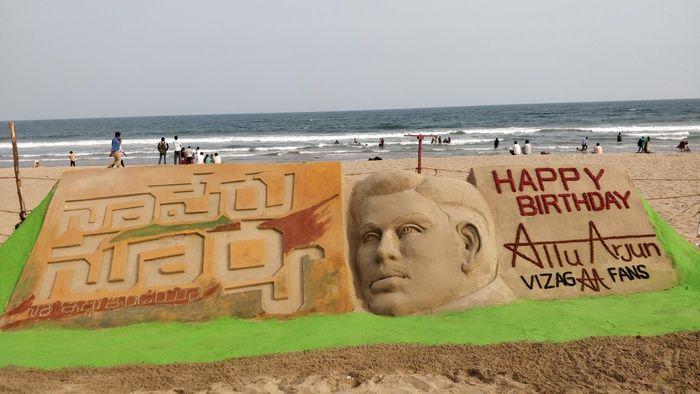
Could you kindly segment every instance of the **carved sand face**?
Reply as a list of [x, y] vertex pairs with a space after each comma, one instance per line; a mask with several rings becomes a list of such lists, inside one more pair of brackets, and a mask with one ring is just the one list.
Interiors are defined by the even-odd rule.
[[377, 314], [400, 315], [430, 311], [460, 296], [465, 284], [465, 274], [460, 268], [466, 257], [465, 246], [456, 229], [451, 227], [447, 214], [440, 210], [435, 202], [422, 196], [414, 190], [408, 190], [398, 193], [368, 197], [362, 203], [359, 210], [359, 234], [356, 263], [362, 294], [370, 310]]

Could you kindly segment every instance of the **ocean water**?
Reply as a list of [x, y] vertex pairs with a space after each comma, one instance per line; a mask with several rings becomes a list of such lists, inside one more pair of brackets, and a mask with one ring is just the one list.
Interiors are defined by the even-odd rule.
[[[650, 136], [654, 150], [658, 152], [673, 151], [680, 140], [687, 137], [692, 149], [700, 149], [700, 99], [677, 100], [487, 106], [332, 112], [137, 117], [16, 121], [21, 166], [31, 166], [35, 159], [48, 166], [68, 165], [67, 153], [72, 150], [77, 154], [78, 165], [105, 165], [109, 163], [110, 142], [115, 130], [121, 130], [126, 164], [158, 163], [156, 145], [162, 136], [170, 143], [176, 134], [184, 146], [198, 147], [206, 153], [218, 152], [225, 162], [352, 160], [365, 160], [370, 157], [395, 158], [416, 157], [417, 139], [403, 135], [409, 133], [428, 133], [452, 138], [451, 144], [433, 144], [424, 142], [425, 156], [505, 154], [515, 139], [522, 144], [528, 138], [533, 146], [533, 152], [574, 153], [584, 137], [588, 137], [590, 150], [599, 141], [607, 153], [637, 152], [636, 143], [640, 136]], [[12, 152], [7, 130], [7, 122], [3, 122], [0, 137], [0, 167], [12, 167]], [[493, 143], [496, 138], [501, 139], [499, 150], [494, 150]], [[623, 144], [615, 143], [618, 132], [623, 134]], [[379, 138], [385, 138], [385, 148], [378, 147]], [[172, 151], [167, 155], [172, 161]]]

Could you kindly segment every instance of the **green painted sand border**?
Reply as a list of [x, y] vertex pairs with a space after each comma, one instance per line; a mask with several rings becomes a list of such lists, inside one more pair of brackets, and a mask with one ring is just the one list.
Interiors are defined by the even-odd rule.
[[[518, 341], [547, 341], [560, 342], [595, 336], [628, 335], [657, 335], [675, 332], [700, 330], [700, 252], [678, 234], [644, 203], [664, 249], [674, 262], [679, 274], [679, 284], [671, 290], [650, 293], [553, 301], [520, 301], [513, 304], [440, 315], [387, 318], [364, 313], [325, 316], [315, 315], [286, 320], [243, 320], [223, 318], [201, 323], [149, 323], [98, 330], [54, 328], [38, 328], [0, 333], [0, 366], [13, 365], [48, 369], [78, 366], [108, 366], [137, 363], [160, 364], [182, 362], [203, 362], [238, 357], [377, 343], [404, 343], [437, 344], [454, 343], [487, 344]], [[40, 229], [51, 196], [50, 194], [0, 249], [0, 313], [5, 305]]]

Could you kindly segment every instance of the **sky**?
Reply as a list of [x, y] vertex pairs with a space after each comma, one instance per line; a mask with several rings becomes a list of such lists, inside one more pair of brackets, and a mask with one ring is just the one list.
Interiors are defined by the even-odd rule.
[[0, 119], [12, 120], [131, 116], [318, 111], [484, 105], [497, 104], [700, 98], [700, 1], [603, 0], [599, 1], [411, 1], [354, 0], [350, 1], [130, 1], [72, 1], [0, 0]]

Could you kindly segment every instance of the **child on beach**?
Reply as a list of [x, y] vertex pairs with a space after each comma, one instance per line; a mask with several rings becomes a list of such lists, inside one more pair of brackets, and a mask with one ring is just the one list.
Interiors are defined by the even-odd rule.
[[519, 145], [517, 141], [514, 141], [513, 147], [508, 151], [513, 155], [518, 155], [522, 154], [522, 149], [520, 145]]
[[71, 168], [76, 166], [76, 156], [74, 152], [72, 151], [69, 152], [69, 158]]
[[603, 149], [600, 143], [596, 143], [596, 145], [593, 152], [595, 154], [603, 154]]

